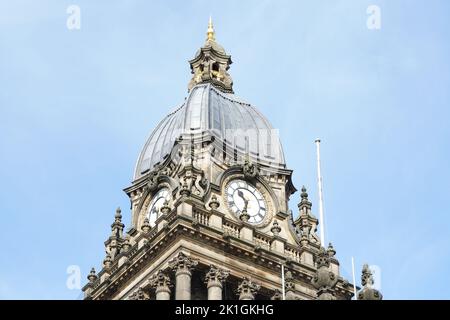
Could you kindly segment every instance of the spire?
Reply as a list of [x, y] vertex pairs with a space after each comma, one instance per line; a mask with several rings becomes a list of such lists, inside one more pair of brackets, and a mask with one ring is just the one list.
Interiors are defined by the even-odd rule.
[[301, 244], [303, 247], [308, 245], [312, 243], [317, 245], [320, 243], [319, 238], [317, 234], [317, 229], [318, 221], [316, 217], [311, 213], [312, 204], [309, 200], [307, 190], [304, 185], [301, 190], [301, 200], [298, 206], [299, 210], [299, 214], [298, 218], [294, 221], [294, 225], [299, 236]]
[[213, 25], [211, 16], [210, 15], [207, 31], [207, 41], [215, 41], [215, 33]]
[[112, 237], [116, 237], [117, 239], [122, 237], [123, 230], [124, 228], [124, 224], [122, 223], [122, 219], [121, 210], [119, 206], [116, 210], [115, 216], [114, 217], [114, 221], [111, 227], [112, 234], [111, 235]]

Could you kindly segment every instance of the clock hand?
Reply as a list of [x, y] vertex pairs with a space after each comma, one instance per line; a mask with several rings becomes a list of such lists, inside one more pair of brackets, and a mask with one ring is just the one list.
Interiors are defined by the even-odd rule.
[[248, 204], [249, 200], [245, 198], [243, 192], [240, 190], [238, 190], [238, 196], [242, 198], [244, 202], [244, 206], [243, 210], [247, 210], [248, 206]]

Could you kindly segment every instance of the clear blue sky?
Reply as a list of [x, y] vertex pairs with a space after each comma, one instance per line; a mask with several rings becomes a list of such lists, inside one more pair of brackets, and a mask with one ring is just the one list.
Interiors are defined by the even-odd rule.
[[[351, 277], [351, 255], [356, 259], [358, 282], [361, 265], [365, 262], [378, 265], [382, 272], [382, 291], [386, 299], [450, 298], [449, 268], [450, 220], [450, 114], [449, 107], [450, 61], [450, 2], [445, 0], [241, 1], [109, 1], [75, 0], [69, 1], [1, 0], [0, 5], [0, 217], [2, 254], [0, 260], [0, 298], [77, 299], [81, 291], [66, 289], [67, 265], [80, 265], [84, 282], [91, 265], [99, 268], [104, 255], [104, 241], [109, 235], [115, 207], [122, 206], [125, 223], [129, 222], [129, 201], [122, 189], [130, 184], [135, 162], [146, 138], [159, 120], [185, 98], [190, 72], [187, 61], [204, 42], [208, 16], [213, 15], [218, 40], [234, 58], [230, 72], [234, 80], [236, 94], [256, 105], [280, 131], [289, 168], [294, 169], [294, 182], [297, 187], [308, 185], [317, 214], [317, 195], [314, 138], [321, 137], [327, 238], [334, 243], [344, 276]], [[81, 7], [81, 30], [70, 31], [66, 28], [67, 6], [75, 3]], [[366, 9], [372, 3], [381, 7], [381, 30], [368, 30]], [[290, 207], [295, 210], [300, 195], [295, 194]]]

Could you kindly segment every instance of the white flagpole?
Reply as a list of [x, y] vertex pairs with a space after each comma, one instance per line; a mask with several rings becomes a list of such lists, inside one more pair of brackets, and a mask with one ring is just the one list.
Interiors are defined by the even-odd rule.
[[319, 222], [320, 228], [320, 238], [322, 246], [326, 247], [325, 238], [324, 216], [323, 209], [323, 200], [322, 179], [321, 173], [320, 154], [320, 144], [321, 140], [319, 139], [315, 139], [317, 154], [317, 170], [318, 178], [319, 200], [319, 212], [320, 224]]
[[285, 300], [285, 279], [284, 270], [284, 266], [282, 263], [281, 267], [282, 279], [282, 300]]
[[353, 284], [354, 296], [354, 300], [357, 300], [356, 282], [355, 273], [354, 260], [353, 256], [351, 259], [352, 261], [352, 268]]

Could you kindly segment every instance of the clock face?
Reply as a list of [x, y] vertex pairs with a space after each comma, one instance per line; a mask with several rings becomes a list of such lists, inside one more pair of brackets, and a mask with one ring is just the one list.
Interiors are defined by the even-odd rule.
[[226, 190], [227, 204], [231, 211], [239, 217], [242, 212], [245, 208], [249, 217], [248, 223], [257, 224], [262, 222], [267, 212], [267, 207], [264, 198], [260, 192], [253, 186], [249, 184], [243, 180], [233, 180], [227, 185]]
[[155, 194], [149, 205], [147, 213], [147, 217], [149, 220], [150, 225], [152, 228], [155, 224], [156, 219], [159, 217], [160, 213], [160, 209], [163, 205], [166, 200], [169, 200], [170, 194], [169, 190], [166, 188], [162, 188]]

